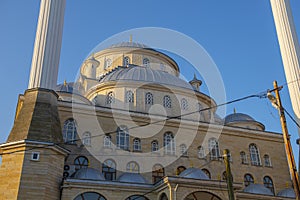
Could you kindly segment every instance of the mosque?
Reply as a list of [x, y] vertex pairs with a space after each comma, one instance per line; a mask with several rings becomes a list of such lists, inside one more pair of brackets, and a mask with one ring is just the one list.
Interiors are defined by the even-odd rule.
[[[23, 94], [19, 95], [14, 124], [6, 143], [0, 145], [0, 152], [2, 156], [2, 163], [0, 167], [0, 199], [51, 199], [74, 200], [206, 200], [228, 200], [227, 177], [223, 157], [223, 149], [229, 149], [234, 195], [236, 199], [255, 200], [263, 200], [295, 199], [286, 156], [282, 134], [266, 131], [264, 125], [247, 114], [234, 112], [223, 119], [216, 114], [218, 108], [214, 99], [201, 91], [202, 81], [195, 77], [188, 82], [180, 78], [180, 66], [169, 56], [144, 44], [131, 41], [115, 44], [92, 54], [81, 64], [79, 78], [73, 83], [64, 82], [52, 88], [42, 86], [52, 80], [50, 75], [40, 78], [40, 86], [32, 86]], [[32, 67], [32, 73], [37, 73], [38, 69]], [[31, 79], [31, 83], [37, 80]]]

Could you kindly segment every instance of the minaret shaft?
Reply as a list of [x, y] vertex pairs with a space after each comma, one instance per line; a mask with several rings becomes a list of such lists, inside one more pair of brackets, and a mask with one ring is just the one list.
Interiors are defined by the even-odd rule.
[[35, 88], [41, 88], [54, 89], [57, 83], [57, 79], [59, 63], [63, 29], [64, 15], [65, 6], [66, 0], [41, 0], [40, 7], [40, 11], [39, 15], [37, 28], [33, 55], [29, 82], [28, 89]]
[[295, 27], [294, 24], [289, 0], [270, 0], [276, 28], [283, 64], [286, 77], [286, 81], [288, 82], [288, 86], [290, 97], [292, 104], [294, 112], [298, 122], [300, 122], [300, 49]]

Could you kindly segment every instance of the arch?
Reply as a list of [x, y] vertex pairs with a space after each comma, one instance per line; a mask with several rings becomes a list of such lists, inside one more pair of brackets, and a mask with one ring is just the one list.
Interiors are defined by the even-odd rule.
[[70, 144], [74, 144], [76, 143], [77, 131], [77, 126], [75, 120], [72, 118], [69, 119], [64, 122], [63, 131], [63, 139], [65, 143]]
[[199, 146], [198, 149], [198, 153], [197, 151], [198, 155], [198, 158], [203, 159], [205, 159], [206, 156], [204, 147], [203, 146]]
[[108, 93], [106, 97], [106, 101], [105, 101], [107, 105], [111, 104], [115, 102], [115, 96], [114, 91], [113, 93], [112, 91]]
[[155, 164], [152, 168], [152, 182], [153, 184], [157, 182], [162, 179], [165, 175], [165, 171], [162, 165], [160, 164]]
[[254, 183], [254, 179], [252, 175], [248, 173], [244, 175], [244, 184], [246, 188], [247, 186]]
[[182, 156], [188, 156], [187, 147], [185, 144], [181, 144], [179, 147], [180, 153]]
[[186, 167], [184, 166], [179, 166], [178, 168], [177, 166], [176, 175], [180, 175], [180, 173], [182, 173], [185, 169], [186, 171]]
[[151, 92], [147, 92], [145, 95], [145, 104], [148, 105], [153, 105], [153, 94]]
[[125, 99], [126, 97], [125, 102], [128, 103], [134, 103], [134, 93], [130, 90], [126, 91]]
[[138, 138], [134, 138], [133, 143], [133, 151], [141, 151], [141, 140]]
[[240, 154], [241, 164], [248, 164], [247, 156], [245, 152], [243, 151], [241, 151]]
[[82, 193], [78, 195], [73, 199], [75, 200], [106, 200], [106, 198], [102, 195], [98, 193], [94, 192], [84, 192], [86, 193]]
[[211, 160], [218, 160], [220, 156], [219, 145], [219, 144], [216, 138], [210, 138], [208, 141], [208, 145], [210, 157]]
[[204, 169], [201, 170], [206, 174], [209, 179], [211, 179], [211, 174], [209, 170], [204, 168]]
[[275, 191], [273, 181], [271, 177], [269, 176], [265, 176], [263, 179], [264, 186], [269, 189], [270, 189], [273, 194], [275, 194]]
[[108, 59], [105, 59], [105, 68], [103, 69], [106, 69], [110, 67], [111, 67], [112, 63], [112, 61], [109, 57]]
[[111, 159], [109, 159], [105, 160], [102, 164], [102, 173], [106, 180], [116, 180], [116, 165], [115, 161]]
[[82, 138], [82, 144], [88, 146], [92, 145], [91, 144], [91, 133], [89, 132], [84, 132]]
[[126, 57], [124, 57], [123, 61], [123, 65], [126, 66], [130, 64], [130, 59], [127, 55]]
[[127, 126], [121, 125], [123, 126], [118, 127], [117, 132], [116, 138], [117, 142], [117, 147], [124, 150], [129, 150], [129, 134]]
[[139, 173], [140, 169], [140, 168], [137, 162], [133, 161], [131, 161], [127, 163], [126, 167], [126, 171], [129, 172], [135, 173]]
[[184, 110], [188, 110], [188, 101], [184, 98], [182, 98], [181, 101], [181, 109]]
[[163, 98], [163, 106], [166, 108], [171, 108], [172, 106], [172, 104], [171, 99], [169, 95], [165, 95]]
[[191, 200], [189, 199], [198, 200], [206, 199], [213, 200], [221, 200], [221, 198], [214, 194], [210, 192], [204, 191], [197, 191], [192, 193], [191, 193], [187, 195], [184, 199], [185, 200]]
[[270, 156], [266, 154], [264, 156], [264, 165], [267, 167], [271, 167], [272, 166]]
[[166, 132], [164, 135], [164, 144], [165, 154], [167, 154], [174, 155], [175, 153], [175, 142], [174, 138], [173, 133], [169, 132]]
[[148, 198], [142, 195], [133, 195], [127, 198], [125, 199], [128, 200], [150, 200]]
[[148, 67], [150, 66], [150, 60], [148, 58], [144, 58], [143, 61], [143, 66]]
[[76, 170], [78, 170], [82, 168], [87, 168], [89, 164], [89, 163], [88, 159], [84, 156], [80, 156], [76, 157], [74, 161], [75, 169]]
[[260, 157], [258, 147], [257, 148], [256, 144], [253, 143], [249, 145], [249, 150], [251, 162], [252, 165], [259, 166], [261, 165]]
[[104, 148], [111, 148], [112, 146], [111, 136], [109, 135], [105, 135], [103, 139], [103, 142]]
[[157, 152], [159, 149], [159, 145], [157, 140], [155, 140], [151, 142], [151, 151], [153, 152]]

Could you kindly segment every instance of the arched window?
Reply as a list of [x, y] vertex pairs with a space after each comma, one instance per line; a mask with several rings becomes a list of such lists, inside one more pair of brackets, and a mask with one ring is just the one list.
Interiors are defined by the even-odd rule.
[[263, 178], [264, 186], [271, 190], [272, 193], [275, 194], [274, 187], [272, 179], [268, 176], [266, 176]]
[[153, 152], [157, 152], [159, 149], [158, 141], [156, 140], [155, 140], [151, 142], [151, 151]]
[[150, 66], [150, 60], [148, 58], [144, 58], [143, 61], [143, 66], [148, 67]]
[[187, 149], [186, 145], [185, 144], [181, 144], [179, 147], [180, 151], [180, 154], [183, 156], [188, 156]]
[[272, 166], [271, 161], [269, 155], [264, 155], [264, 165], [267, 167], [271, 167]]
[[80, 194], [73, 199], [75, 200], [93, 200], [91, 199], [96, 200], [106, 200], [106, 198], [100, 194], [99, 194], [95, 192], [88, 192]]
[[204, 169], [201, 170], [206, 174], [209, 179], [211, 179], [211, 173], [208, 171], [210, 170]]
[[139, 173], [140, 168], [139, 167], [139, 166], [136, 162], [133, 161], [129, 162], [126, 166], [126, 171], [129, 172], [135, 173]]
[[104, 148], [111, 148], [112, 147], [111, 136], [109, 135], [105, 135], [103, 141]]
[[259, 153], [257, 146], [254, 144], [250, 144], [249, 147], [250, 157], [252, 166], [253, 165], [260, 166], [261, 164]]
[[244, 177], [244, 184], [246, 188], [248, 185], [249, 185], [254, 183], [254, 180], [252, 175], [250, 174], [245, 174]]
[[134, 101], [134, 93], [130, 90], [129, 89], [126, 93], [125, 97], [126, 99], [125, 98], [126, 103], [133, 103]]
[[173, 134], [169, 132], [168, 132], [164, 134], [164, 149], [166, 154], [169, 154], [174, 155], [175, 153], [175, 143]]
[[128, 128], [125, 126], [120, 126], [119, 128], [118, 126], [117, 133], [117, 139], [116, 137], [117, 143], [117, 147], [124, 150], [129, 150], [129, 135]]
[[248, 164], [247, 156], [245, 152], [243, 151], [241, 151], [240, 154], [241, 163], [244, 164]]
[[152, 182], [153, 184], [157, 182], [163, 178], [165, 174], [163, 166], [159, 164], [157, 164], [153, 166], [152, 171]]
[[116, 164], [113, 160], [109, 159], [107, 160], [105, 160], [102, 165], [102, 170], [103, 176], [104, 176], [106, 180], [115, 180], [116, 178]]
[[124, 56], [123, 65], [126, 66], [130, 64], [130, 59], [127, 55], [125, 58]]
[[186, 167], [182, 166], [178, 166], [180, 167], [177, 167], [176, 174], [179, 175], [181, 174], [179, 173], [182, 173], [185, 169], [186, 171]]
[[78, 157], [74, 160], [75, 170], [78, 170], [82, 168], [87, 168], [89, 164], [88, 160], [87, 158], [83, 156], [80, 156]]
[[211, 160], [218, 160], [220, 156], [219, 147], [218, 141], [214, 138], [210, 138], [208, 141], [208, 145], [210, 157]]
[[153, 94], [149, 92], [148, 91], [145, 95], [145, 104], [148, 105], [153, 105]]
[[184, 110], [188, 110], [188, 103], [186, 99], [184, 98], [182, 99], [181, 100], [181, 109]]
[[168, 198], [166, 194], [164, 193], [160, 196], [160, 200], [168, 200]]
[[112, 64], [112, 60], [108, 58], [108, 59], [105, 60], [105, 68], [106, 70], [109, 66], [110, 68]]
[[133, 150], [136, 151], [141, 151], [141, 140], [139, 138], [135, 138], [133, 141]]
[[203, 107], [201, 103], [198, 103], [197, 106], [197, 110], [199, 111], [200, 115], [200, 120], [203, 121], [204, 119], [204, 114]]
[[198, 158], [203, 159], [206, 157], [205, 150], [203, 146], [199, 146], [198, 149]]
[[115, 101], [115, 96], [113, 92], [109, 92], [106, 97], [106, 104], [109, 104], [107, 105], [114, 103]]
[[163, 106], [166, 108], [171, 108], [171, 100], [170, 96], [167, 95], [163, 97]]
[[74, 120], [75, 119], [69, 119], [64, 122], [63, 131], [63, 136], [64, 142], [70, 144], [74, 144], [76, 143], [76, 139], [77, 131], [76, 124]]
[[88, 146], [92, 145], [91, 144], [91, 133], [89, 132], [85, 132], [83, 135], [82, 140], [82, 144]]
[[128, 200], [147, 200], [149, 199], [144, 196], [140, 195], [133, 195], [125, 199]]

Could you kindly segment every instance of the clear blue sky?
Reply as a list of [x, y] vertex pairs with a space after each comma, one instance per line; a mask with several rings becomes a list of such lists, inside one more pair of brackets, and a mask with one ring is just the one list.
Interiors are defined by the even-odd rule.
[[[273, 80], [277, 80], [279, 84], [286, 83], [269, 0], [236, 0], [226, 1], [212, 0], [168, 1], [156, 0], [146, 1], [136, 0], [122, 1], [112, 0], [108, 1], [90, 0], [81, 1], [67, 0], [59, 74], [59, 82], [68, 81], [73, 81], [78, 70], [83, 60], [96, 45], [114, 34], [133, 28], [146, 27], [160, 27], [172, 29], [183, 33], [193, 38], [205, 48], [218, 66], [225, 84], [227, 99], [230, 100], [265, 90], [272, 87]], [[0, 58], [1, 74], [0, 85], [2, 92], [0, 103], [0, 143], [5, 141], [12, 127], [18, 95], [26, 90], [28, 81], [39, 9], [39, 0], [0, 0]], [[251, 99], [227, 107], [229, 115], [235, 107], [238, 112], [245, 112], [266, 125], [266, 130], [280, 132], [281, 129], [277, 112], [266, 99]], [[294, 18], [299, 38], [300, 28], [300, 0], [291, 0]], [[287, 87], [281, 91], [283, 103], [287, 110], [292, 112], [291, 104], [289, 99]], [[293, 144], [298, 136], [295, 124], [288, 119], [288, 127], [291, 134]], [[186, 78], [191, 79], [193, 75], [181, 65], [181, 69]], [[296, 145], [293, 145], [295, 151]]]

